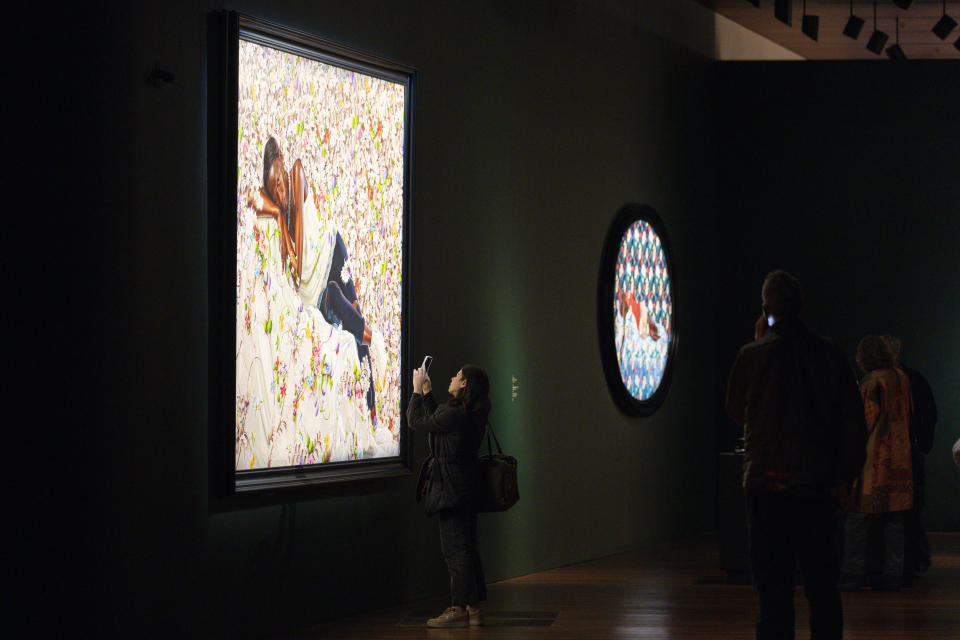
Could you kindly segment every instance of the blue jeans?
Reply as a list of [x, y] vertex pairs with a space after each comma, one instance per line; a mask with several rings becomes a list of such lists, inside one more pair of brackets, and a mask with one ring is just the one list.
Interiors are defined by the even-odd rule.
[[[337, 233], [330, 272], [327, 285], [321, 295], [317, 306], [323, 316], [330, 324], [344, 329], [353, 335], [356, 341], [361, 362], [365, 357], [369, 359], [369, 346], [362, 344], [364, 329], [366, 325], [364, 317], [360, 311], [353, 276], [344, 285], [340, 276], [348, 257], [346, 247], [341, 235]], [[371, 369], [370, 376], [370, 385], [366, 397], [368, 409], [373, 409], [375, 401], [375, 392]]]

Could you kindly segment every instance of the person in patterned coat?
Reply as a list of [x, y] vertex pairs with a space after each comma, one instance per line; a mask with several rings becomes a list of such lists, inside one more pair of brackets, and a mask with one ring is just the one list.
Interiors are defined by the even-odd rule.
[[868, 435], [866, 461], [863, 471], [853, 485], [850, 508], [845, 525], [845, 543], [844, 573], [840, 589], [851, 591], [858, 590], [867, 583], [867, 554], [874, 531], [883, 538], [884, 558], [881, 578], [872, 585], [878, 590], [898, 590], [902, 582], [904, 558], [904, 515], [913, 507], [914, 493], [909, 424], [911, 403], [909, 381], [905, 373], [895, 365], [895, 359], [885, 340], [879, 335], [868, 335], [859, 342], [856, 355], [857, 362], [866, 375], [860, 384]]

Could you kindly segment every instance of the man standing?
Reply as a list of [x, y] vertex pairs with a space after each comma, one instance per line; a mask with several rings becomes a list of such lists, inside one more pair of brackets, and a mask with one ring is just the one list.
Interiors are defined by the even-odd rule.
[[802, 293], [798, 281], [781, 269], [766, 275], [761, 292], [763, 316], [756, 323], [754, 341], [742, 347], [731, 370], [725, 407], [733, 420], [745, 428], [744, 481], [752, 574], [760, 608], [756, 638], [794, 638], [794, 575], [799, 560], [809, 604], [811, 640], [841, 639], [842, 635], [842, 610], [838, 587], [839, 567], [836, 545], [837, 496], [846, 493], [839, 488], [858, 476], [865, 461], [866, 427], [856, 377], [837, 346], [810, 331], [797, 316], [802, 308]]
[[275, 219], [280, 233], [281, 260], [289, 272], [293, 286], [304, 303], [317, 308], [326, 321], [351, 333], [356, 341], [360, 360], [369, 362], [369, 385], [366, 397], [372, 420], [376, 421], [375, 380], [383, 384], [386, 364], [386, 355], [382, 336], [367, 323], [362, 312], [350, 268], [346, 246], [333, 220], [327, 222], [325, 231], [321, 228], [315, 205], [308, 192], [311, 188], [300, 159], [295, 160], [290, 171], [286, 169], [284, 156], [275, 137], [270, 137], [264, 146], [263, 187], [248, 194], [248, 203], [260, 217]]

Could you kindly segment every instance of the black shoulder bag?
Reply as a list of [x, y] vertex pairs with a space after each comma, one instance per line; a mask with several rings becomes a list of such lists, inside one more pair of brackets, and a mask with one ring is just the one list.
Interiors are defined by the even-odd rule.
[[[478, 456], [478, 479], [476, 497], [476, 511], [481, 512], [492, 512], [505, 511], [515, 504], [519, 498], [517, 478], [517, 461], [514, 457], [504, 454], [490, 424], [488, 423], [487, 443], [488, 447], [488, 454]], [[493, 454], [490, 442], [491, 436], [496, 444], [498, 454]]]

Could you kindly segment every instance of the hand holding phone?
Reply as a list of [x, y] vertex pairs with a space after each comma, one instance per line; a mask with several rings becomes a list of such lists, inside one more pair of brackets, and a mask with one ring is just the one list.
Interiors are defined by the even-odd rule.
[[413, 389], [414, 393], [423, 394], [429, 393], [432, 389], [432, 385], [427, 371], [432, 363], [432, 356], [427, 355], [424, 359], [421, 367], [413, 371]]

